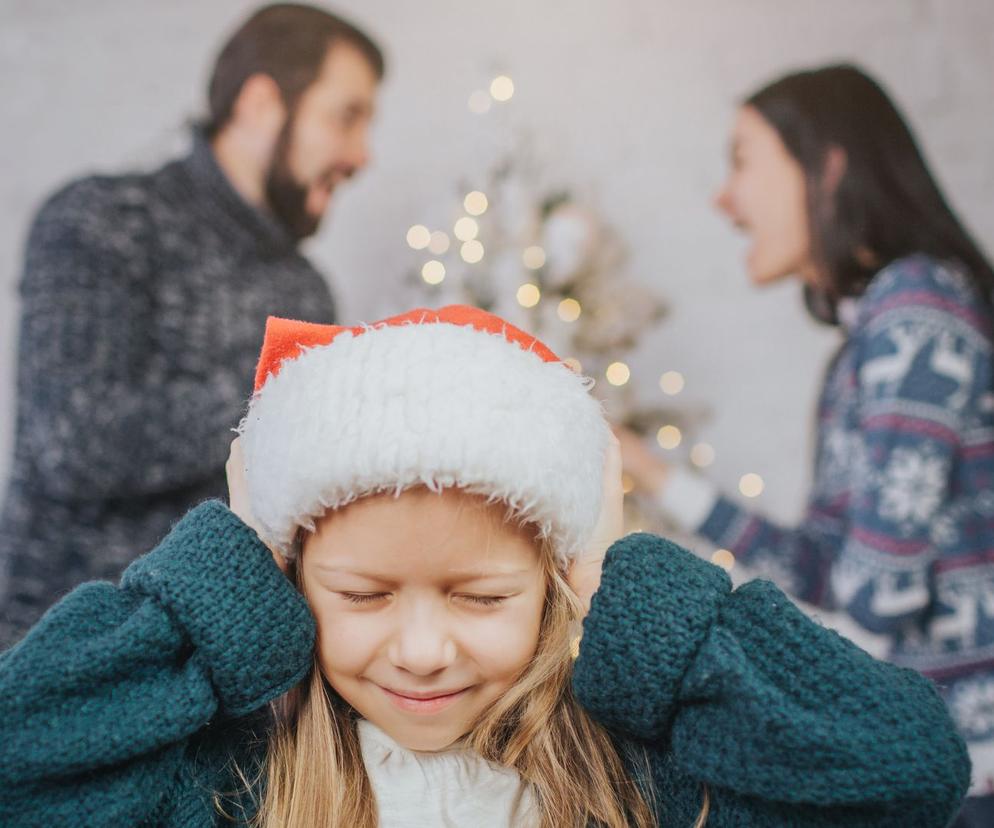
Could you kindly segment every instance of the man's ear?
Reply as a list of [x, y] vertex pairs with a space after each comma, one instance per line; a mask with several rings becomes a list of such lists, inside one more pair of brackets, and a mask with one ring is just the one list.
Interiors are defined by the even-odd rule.
[[823, 167], [821, 182], [824, 195], [829, 197], [834, 195], [842, 178], [847, 170], [848, 160], [845, 150], [836, 145], [832, 145], [827, 150]]
[[240, 125], [272, 138], [281, 130], [287, 116], [287, 110], [279, 87], [273, 78], [263, 73], [257, 73], [250, 76], [244, 83], [234, 103], [233, 110], [233, 120]]

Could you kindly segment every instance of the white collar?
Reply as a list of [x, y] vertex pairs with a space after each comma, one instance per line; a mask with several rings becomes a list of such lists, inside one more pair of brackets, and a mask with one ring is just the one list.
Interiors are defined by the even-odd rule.
[[847, 332], [851, 331], [855, 327], [859, 314], [859, 298], [853, 297], [843, 297], [838, 300], [836, 304], [836, 315], [842, 328]]
[[516, 771], [487, 761], [470, 749], [458, 746], [439, 752], [419, 752], [402, 747], [369, 721], [359, 720], [358, 731], [363, 759], [377, 801], [380, 828], [521, 828], [538, 828], [540, 821], [536, 800], [532, 789], [522, 781]]

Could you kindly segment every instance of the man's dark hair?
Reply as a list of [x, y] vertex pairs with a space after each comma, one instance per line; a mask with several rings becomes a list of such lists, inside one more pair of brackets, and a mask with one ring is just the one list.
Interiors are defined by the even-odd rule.
[[[898, 258], [920, 252], [965, 266], [983, 300], [990, 305], [994, 296], [994, 269], [956, 216], [931, 173], [905, 119], [878, 83], [857, 67], [844, 63], [786, 75], [751, 95], [744, 103], [756, 108], [766, 121], [776, 129], [790, 154], [802, 165], [807, 182], [812, 249], [824, 284], [817, 290], [806, 288], [807, 307], [819, 320], [834, 321], [836, 301], [843, 296], [860, 296], [876, 271]], [[845, 152], [847, 166], [834, 192], [826, 194], [822, 185], [828, 154], [834, 146]], [[861, 260], [860, 250], [870, 252], [873, 261]]]
[[303, 4], [281, 3], [264, 7], [255, 12], [232, 36], [223, 47], [215, 64], [208, 90], [209, 115], [204, 125], [207, 136], [212, 137], [230, 120], [235, 102], [245, 82], [254, 74], [266, 74], [275, 81], [288, 108], [292, 109], [303, 92], [316, 80], [329, 49], [338, 43], [347, 43], [357, 48], [369, 62], [378, 78], [383, 78], [385, 64], [382, 52], [369, 36], [350, 23], [324, 10]]

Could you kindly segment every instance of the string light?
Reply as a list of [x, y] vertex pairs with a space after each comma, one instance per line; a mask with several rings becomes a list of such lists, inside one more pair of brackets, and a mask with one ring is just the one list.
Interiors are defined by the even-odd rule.
[[436, 285], [442, 282], [445, 277], [445, 268], [441, 261], [434, 260], [429, 260], [422, 268], [421, 274], [423, 279], [427, 284]]
[[431, 236], [429, 229], [423, 225], [418, 224], [411, 227], [408, 231], [406, 237], [407, 244], [414, 250], [421, 250], [428, 246]]
[[682, 440], [682, 434], [677, 426], [665, 425], [658, 430], [656, 437], [657, 441], [661, 448], [668, 450], [672, 450], [679, 446]]
[[472, 191], [465, 196], [464, 201], [464, 208], [469, 215], [474, 216], [479, 216], [486, 212], [488, 208], [488, 200], [485, 194], [479, 191]]
[[726, 571], [730, 571], [734, 567], [736, 560], [734, 554], [730, 551], [726, 549], [718, 549], [711, 555], [711, 562], [720, 567]]
[[492, 105], [492, 100], [490, 95], [484, 90], [475, 90], [470, 96], [468, 102], [468, 107], [470, 111], [476, 114], [484, 114], [489, 111]]
[[501, 75], [494, 78], [490, 86], [490, 93], [494, 100], [501, 102], [505, 102], [511, 99], [514, 93], [514, 85], [512, 79], [505, 75]]
[[456, 221], [454, 228], [454, 235], [461, 241], [466, 242], [474, 239], [478, 236], [479, 230], [479, 224], [472, 218], [464, 216]]
[[542, 267], [546, 261], [546, 255], [544, 249], [539, 246], [530, 246], [525, 249], [522, 256], [522, 260], [525, 267], [532, 270], [536, 270]]
[[747, 473], [741, 477], [739, 484], [739, 490], [744, 496], [752, 498], [760, 495], [764, 489], [764, 482], [760, 475], [753, 473]]
[[696, 444], [691, 448], [690, 455], [690, 460], [694, 465], [702, 468], [710, 465], [714, 462], [715, 453], [713, 448], [710, 444], [702, 442]]
[[564, 322], [570, 323], [575, 321], [580, 317], [582, 309], [580, 304], [577, 300], [570, 298], [565, 298], [559, 304], [557, 310], [558, 317]]
[[677, 395], [683, 390], [685, 383], [683, 375], [676, 371], [667, 371], [660, 376], [659, 384], [662, 391], [668, 395]]
[[576, 373], [582, 373], [582, 364], [579, 359], [573, 357], [569, 357], [563, 360], [563, 364], [564, 364], [571, 369]]
[[441, 255], [448, 251], [450, 244], [450, 238], [444, 231], [436, 231], [431, 234], [428, 249], [436, 255]]
[[539, 288], [535, 285], [530, 283], [525, 283], [519, 287], [516, 293], [516, 298], [518, 302], [522, 307], [529, 308], [534, 307], [540, 301], [541, 295]]
[[470, 264], [474, 264], [482, 260], [485, 252], [482, 243], [477, 240], [471, 240], [463, 243], [461, 247], [460, 254], [463, 260]]
[[623, 362], [618, 361], [610, 364], [605, 371], [606, 380], [612, 385], [617, 386], [623, 386], [629, 381], [631, 373], [629, 367]]

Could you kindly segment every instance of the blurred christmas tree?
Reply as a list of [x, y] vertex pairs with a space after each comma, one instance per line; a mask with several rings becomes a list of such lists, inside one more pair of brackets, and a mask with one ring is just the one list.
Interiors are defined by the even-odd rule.
[[[667, 312], [664, 303], [645, 283], [629, 276], [627, 246], [620, 233], [566, 187], [547, 184], [543, 163], [526, 132], [507, 130], [512, 137], [483, 170], [458, 181], [453, 201], [434, 210], [442, 229], [417, 223], [407, 231], [407, 244], [420, 255], [409, 276], [420, 303], [433, 307], [454, 303], [471, 304], [494, 312], [542, 339], [575, 370], [598, 381], [595, 393], [603, 401], [611, 421], [654, 436], [663, 450], [677, 449], [704, 414], [665, 404], [659, 394], [674, 396], [683, 389], [683, 376], [671, 370], [649, 384], [635, 378], [628, 362], [646, 334], [659, 324]], [[500, 101], [500, 81], [511, 81], [502, 75], [490, 86], [493, 99]], [[470, 100], [470, 109], [479, 112], [485, 103], [477, 91]]]

